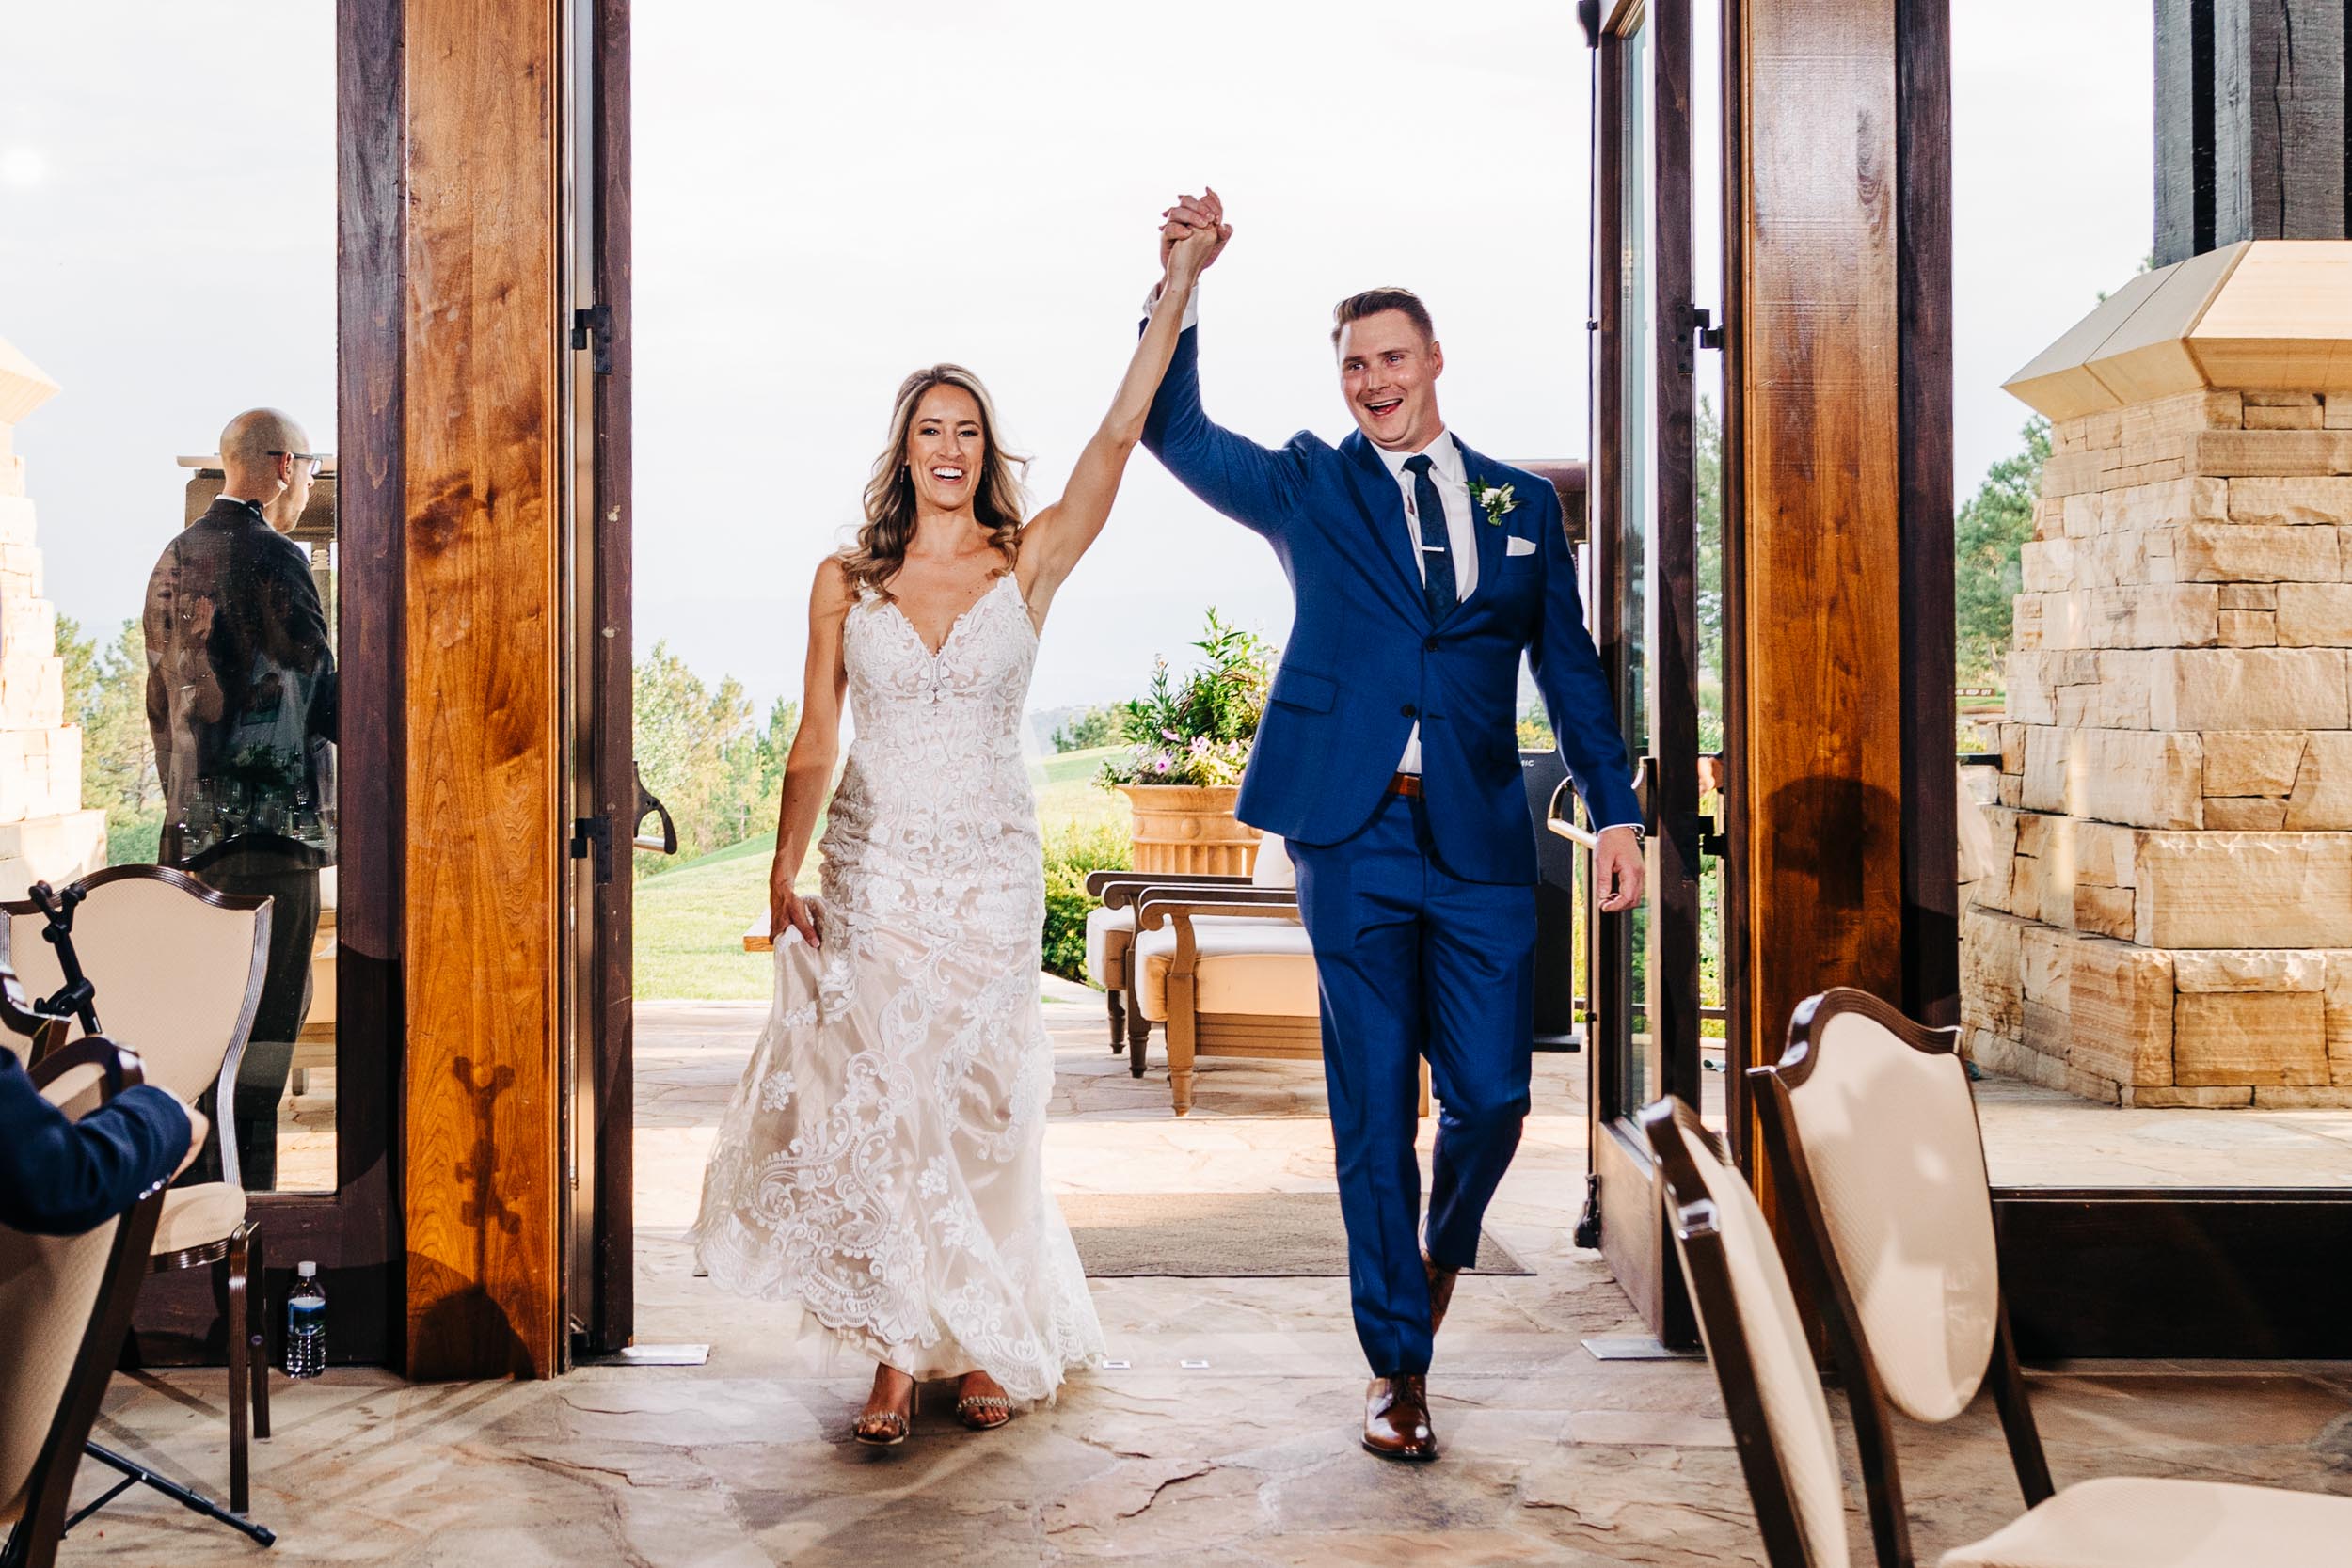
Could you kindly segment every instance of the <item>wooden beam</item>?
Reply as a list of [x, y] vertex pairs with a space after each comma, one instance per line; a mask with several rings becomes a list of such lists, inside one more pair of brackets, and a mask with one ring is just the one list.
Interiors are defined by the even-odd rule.
[[2243, 169], [2249, 229], [2245, 234], [2217, 234], [2217, 244], [2239, 238], [2334, 239], [2346, 237], [2347, 182], [2352, 180], [2352, 121], [2347, 119], [2347, 15], [2344, 0], [2249, 0], [2250, 27], [2245, 73], [2249, 87], [2248, 155]]
[[628, 1345], [634, 1334], [633, 849], [638, 795], [633, 739], [633, 207], [630, 191], [631, 146], [630, 0], [596, 0], [595, 29], [596, 82], [576, 84], [575, 93], [593, 92], [595, 216], [593, 295], [612, 313], [606, 367], [595, 379], [594, 605], [585, 641], [594, 650], [582, 661], [594, 665], [596, 809], [611, 819], [611, 874], [592, 894], [595, 991], [588, 1003], [596, 1012], [594, 1112], [595, 1285], [587, 1332], [591, 1350], [609, 1354]]
[[1896, 0], [1742, 0], [1733, 182], [1738, 189], [1733, 357], [1737, 515], [1732, 517], [1740, 638], [1733, 874], [1740, 883], [1738, 1025], [1754, 1055], [1775, 1058], [1794, 1005], [1828, 985], [1854, 985], [1896, 1002], [1902, 998], [1903, 550], [1901, 257]]
[[558, 1097], [559, 831], [558, 371], [560, 34], [552, 4], [408, 0], [405, 540], [407, 749], [405, 1195], [407, 1371], [418, 1378], [552, 1374], [560, 1342]]
[[2158, 267], [2249, 239], [2327, 239], [2345, 237], [2352, 206], [2352, 94], [2347, 94], [2347, 11], [2342, 0], [2156, 0], [2156, 218], [2153, 255]]
[[1950, 0], [1896, 0], [1896, 105], [1899, 462], [1901, 815], [1901, 979], [1898, 1004], [1911, 1018], [1941, 1028], [1960, 1023], [1956, 751], [1951, 108]]
[[2157, 266], [2169, 265], [2211, 246], [2213, 187], [2211, 41], [2211, 0], [2155, 0], [2156, 64], [2155, 101], [2155, 230], [2153, 253]]

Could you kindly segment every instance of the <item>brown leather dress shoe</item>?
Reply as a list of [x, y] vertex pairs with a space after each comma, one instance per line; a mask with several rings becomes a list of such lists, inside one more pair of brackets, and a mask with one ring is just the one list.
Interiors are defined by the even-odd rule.
[[1423, 1253], [1422, 1259], [1429, 1284], [1432, 1310], [1432, 1331], [1433, 1335], [1442, 1326], [1460, 1271], [1438, 1266]]
[[1374, 1378], [1368, 1386], [1363, 1448], [1381, 1458], [1396, 1461], [1424, 1463], [1438, 1459], [1438, 1444], [1430, 1425], [1424, 1374], [1407, 1374], [1391, 1378]]

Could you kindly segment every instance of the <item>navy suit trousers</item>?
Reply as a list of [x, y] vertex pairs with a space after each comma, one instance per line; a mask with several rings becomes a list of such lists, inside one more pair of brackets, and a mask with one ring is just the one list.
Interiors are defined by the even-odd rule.
[[1320, 983], [1323, 1047], [1350, 1261], [1351, 1304], [1359, 1341], [1375, 1376], [1425, 1373], [1431, 1355], [1430, 1296], [1422, 1260], [1421, 1173], [1417, 1157], [1419, 1061], [1425, 1056], [1439, 1109], [1425, 1239], [1429, 1258], [1443, 1267], [1472, 1265], [1484, 1213], [1518, 1146], [1529, 1105], [1535, 907], [1533, 886], [1470, 882], [1450, 874], [1435, 853], [1424, 800], [1391, 795], [1364, 829], [1338, 845], [1291, 844], [1302, 917], [1315, 950]]

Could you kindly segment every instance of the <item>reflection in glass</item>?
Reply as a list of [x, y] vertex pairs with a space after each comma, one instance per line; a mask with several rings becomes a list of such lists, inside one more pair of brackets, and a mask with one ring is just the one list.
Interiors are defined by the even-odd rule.
[[[1709, 351], [1693, 355], [1692, 517], [1695, 530], [1693, 603], [1696, 651], [1697, 730], [1700, 753], [1699, 811], [1703, 820], [1724, 821], [1727, 812], [1721, 793], [1724, 737], [1724, 533], [1722, 423], [1724, 356]], [[1718, 323], [1724, 319], [1721, 266], [1724, 251], [1721, 174], [1724, 154], [1720, 55], [1721, 0], [1694, 0], [1692, 107], [1692, 252], [1694, 296]], [[1700, 1109], [1706, 1124], [1719, 1132], [1725, 1131], [1727, 1058], [1723, 861], [1703, 854], [1699, 887], [1701, 1041]]]
[[[246, 1185], [318, 1191], [336, 1187], [334, 947], [338, 822], [335, 806], [335, 607], [330, 585], [334, 464], [326, 461], [299, 515], [255, 525], [278, 546], [262, 573], [207, 556], [205, 515], [221, 489], [219, 438], [227, 420], [258, 403], [291, 410], [306, 438], [264, 441], [303, 469], [337, 444], [337, 8], [292, 0], [238, 0], [232, 7], [143, 7], [129, 28], [121, 7], [13, 7], [0, 69], [6, 221], [0, 223], [0, 337], [55, 378], [54, 395], [0, 444], [0, 497], [25, 467], [37, 473], [43, 524], [37, 566], [13, 550], [9, 609], [40, 598], [55, 606], [64, 725], [79, 730], [78, 796], [53, 808], [73, 822], [71, 849], [40, 860], [0, 896], [21, 900], [33, 875], [60, 885], [111, 863], [179, 863], [205, 881], [268, 891], [284, 950], [273, 955], [273, 992], [244, 1066], [284, 1088], [242, 1119], [266, 1144], [240, 1161]], [[165, 555], [178, 555], [174, 636], [151, 642], [147, 588]], [[151, 653], [187, 690], [151, 692]], [[10, 657], [35, 651], [20, 623], [3, 628]], [[191, 91], [231, 105], [229, 112], [189, 114]], [[216, 1131], [239, 1121], [234, 1106], [215, 1108]]]
[[221, 435], [218, 467], [200, 468], [189, 493], [192, 520], [165, 545], [150, 577], [140, 627], [147, 669], [146, 713], [164, 809], [156, 859], [192, 873], [222, 892], [272, 899], [267, 972], [238, 1072], [229, 1132], [236, 1138], [240, 1180], [251, 1190], [333, 1186], [331, 1144], [305, 1132], [305, 1120], [332, 1127], [331, 1008], [326, 1042], [303, 1053], [319, 969], [332, 992], [333, 923], [326, 918], [327, 872], [336, 860], [335, 752], [339, 706], [332, 627], [311, 554], [293, 536], [305, 526], [332, 539], [332, 487], [314, 484], [308, 435], [283, 413], [257, 409], [235, 417]]
[[[1651, 752], [1652, 670], [1649, 650], [1656, 631], [1650, 541], [1658, 521], [1654, 472], [1657, 423], [1653, 368], [1657, 349], [1652, 261], [1655, 247], [1654, 135], [1650, 33], [1645, 27], [1626, 36], [1620, 55], [1625, 121], [1619, 221], [1622, 247], [1618, 295], [1620, 403], [1624, 423], [1615, 524], [1617, 586], [1621, 598], [1622, 673], [1616, 700], [1630, 756], [1638, 760]], [[1617, 1043], [1625, 1063], [1621, 1109], [1629, 1111], [1654, 1099], [1662, 1086], [1661, 1046], [1650, 1019], [1650, 985], [1656, 962], [1655, 851], [1650, 854], [1650, 895], [1626, 917], [1626, 972], [1621, 975], [1629, 1039]]]

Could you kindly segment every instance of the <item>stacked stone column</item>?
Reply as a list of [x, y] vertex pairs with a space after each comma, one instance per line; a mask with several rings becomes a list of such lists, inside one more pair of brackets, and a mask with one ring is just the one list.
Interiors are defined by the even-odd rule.
[[[2089, 384], [2040, 361], [2010, 385], [2056, 416], [2032, 541], [2024, 549], [1994, 824], [1996, 853], [1963, 918], [1963, 1011], [1971, 1053], [1983, 1067], [2108, 1102], [2142, 1106], [2352, 1106], [2352, 395], [2322, 360], [2312, 389], [2279, 389], [2276, 380], [2313, 362], [2267, 339], [2216, 345], [2198, 328], [2230, 307], [2228, 270], [2167, 316], [2153, 284], [2112, 312], [2104, 338], [2079, 328], [2052, 354], [2100, 378]], [[2176, 387], [2262, 359], [2267, 343], [2269, 387]], [[2182, 350], [2159, 375], [2146, 362], [2150, 345]], [[2352, 374], [2352, 341], [2336, 357]]]
[[82, 733], [65, 715], [62, 662], [56, 655], [55, 607], [43, 597], [41, 557], [35, 542], [34, 504], [25, 495], [24, 460], [14, 452], [15, 425], [59, 388], [4, 340], [0, 340], [0, 898], [21, 899], [33, 880], [67, 881], [106, 863], [104, 814], [81, 810]]

